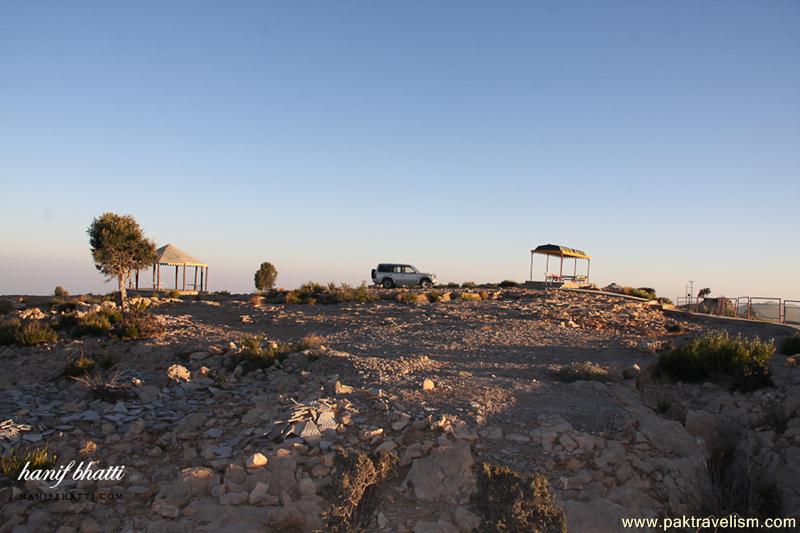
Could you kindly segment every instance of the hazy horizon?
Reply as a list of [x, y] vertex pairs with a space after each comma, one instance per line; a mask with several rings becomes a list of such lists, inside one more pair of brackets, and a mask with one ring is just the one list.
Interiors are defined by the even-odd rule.
[[797, 203], [800, 190], [800, 2], [787, 2], [642, 3], [633, 1], [483, 4], [477, 2], [289, 4], [274, 3], [148, 2], [116, 6], [83, 2], [5, 2], [0, 12], [0, 294], [50, 294], [58, 284], [73, 293], [114, 291], [93, 267], [85, 228], [104, 211], [133, 215], [159, 245], [171, 243], [210, 264], [210, 290], [253, 291], [253, 273], [264, 260], [277, 265], [279, 286], [290, 288], [306, 281], [361, 283], [379, 261], [409, 262], [447, 282], [527, 280], [530, 248], [549, 242], [582, 249], [592, 255], [591, 279], [596, 282], [655, 287], [660, 295], [676, 298], [690, 279], [714, 295], [800, 297]]

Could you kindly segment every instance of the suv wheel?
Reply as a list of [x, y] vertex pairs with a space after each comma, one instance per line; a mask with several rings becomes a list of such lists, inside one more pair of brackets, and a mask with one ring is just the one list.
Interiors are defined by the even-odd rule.
[[420, 285], [421, 283], [422, 288], [427, 289], [431, 288], [432, 287], [432, 283], [431, 280], [427, 279], [422, 279]]
[[385, 278], [382, 282], [382, 286], [386, 289], [390, 289], [394, 287], [394, 283], [393, 280], [389, 278]]

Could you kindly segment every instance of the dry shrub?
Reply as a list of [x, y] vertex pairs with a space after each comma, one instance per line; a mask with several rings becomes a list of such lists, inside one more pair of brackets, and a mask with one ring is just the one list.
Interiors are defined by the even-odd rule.
[[427, 294], [422, 293], [418, 293], [410, 291], [406, 292], [402, 292], [397, 294], [397, 301], [404, 303], [429, 303], [429, 299]]
[[451, 296], [450, 292], [433, 289], [428, 294], [428, 300], [433, 303], [440, 302], [447, 302], [451, 300]]
[[482, 299], [480, 294], [479, 293], [467, 292], [463, 292], [459, 294], [459, 300], [466, 301], [479, 301]]
[[334, 502], [324, 515], [328, 531], [334, 533], [350, 533], [366, 531], [378, 500], [379, 485], [394, 472], [399, 458], [394, 454], [386, 451], [371, 457], [363, 452], [352, 452], [337, 456], [337, 466], [332, 489]]
[[586, 361], [588, 362], [575, 362], [562, 366], [554, 373], [554, 377], [558, 380], [564, 382], [569, 383], [581, 380], [588, 381], [599, 381], [601, 382], [613, 380], [613, 376], [609, 370], [601, 365]]
[[325, 339], [321, 336], [313, 333], [307, 335], [298, 341], [293, 347], [298, 351], [300, 351], [319, 347], [324, 343]]
[[81, 377], [72, 377], [72, 379], [85, 387], [92, 398], [108, 402], [115, 402], [119, 400], [127, 399], [131, 396], [130, 387], [119, 379], [120, 373], [116, 371], [107, 381], [99, 371], [92, 374], [86, 374]]
[[249, 301], [251, 305], [255, 307], [259, 307], [263, 304], [264, 298], [260, 295], [255, 294], [250, 296]]
[[92, 358], [85, 356], [83, 353], [76, 358], [72, 357], [67, 361], [64, 372], [65, 376], [82, 376], [94, 370], [96, 363]]
[[483, 517], [482, 531], [487, 533], [500, 531], [515, 532], [566, 533], [566, 517], [563, 509], [556, 504], [547, 479], [542, 474], [537, 474], [527, 481], [517, 472], [505, 467], [484, 463], [478, 474], [478, 487], [473, 499], [473, 506]]
[[17, 479], [20, 473], [29, 461], [28, 471], [52, 468], [56, 463], [57, 457], [53, 454], [49, 453], [47, 446], [44, 447], [21, 450], [17, 447], [12, 449], [8, 454], [0, 458], [0, 471], [4, 478], [1, 484], [8, 484], [23, 483]]

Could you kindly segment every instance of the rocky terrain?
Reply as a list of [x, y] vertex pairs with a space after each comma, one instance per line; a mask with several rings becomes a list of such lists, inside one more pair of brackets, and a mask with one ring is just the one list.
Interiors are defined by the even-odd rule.
[[[165, 336], [145, 341], [125, 341], [104, 337], [84, 337], [36, 347], [0, 347], [0, 448], [7, 455], [16, 447], [47, 447], [61, 465], [73, 460], [126, 466], [123, 480], [66, 481], [54, 491], [34, 480], [0, 489], [0, 531], [312, 531], [329, 529], [344, 457], [355, 452], [390, 452], [398, 460], [391, 473], [373, 483], [370, 503], [354, 510], [365, 530], [414, 533], [476, 531], [486, 527], [474, 499], [480, 463], [507, 466], [525, 475], [544, 474], [566, 516], [568, 531], [620, 531], [620, 517], [702, 516], [745, 505], [781, 516], [800, 516], [800, 372], [793, 359], [777, 354], [770, 363], [775, 386], [748, 393], [730, 392], [725, 383], [684, 384], [657, 377], [650, 371], [659, 351], [713, 327], [768, 339], [786, 334], [772, 326], [740, 321], [703, 322], [666, 315], [659, 305], [599, 294], [513, 289], [498, 291], [490, 300], [429, 303], [372, 302], [331, 305], [254, 305], [244, 297], [152, 301], [151, 311], [166, 328]], [[242, 361], [243, 345], [255, 334], [264, 346], [296, 342], [312, 334], [321, 337], [272, 366], [255, 369]], [[82, 383], [63, 375], [66, 363], [80, 354], [108, 362], [98, 376]], [[30, 297], [14, 313], [49, 315], [46, 305]], [[570, 376], [563, 368], [590, 361], [598, 374]], [[59, 496], [37, 501], [32, 494]]]

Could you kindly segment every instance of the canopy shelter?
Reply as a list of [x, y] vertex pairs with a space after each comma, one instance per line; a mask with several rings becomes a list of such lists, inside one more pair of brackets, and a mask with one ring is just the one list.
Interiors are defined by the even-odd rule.
[[[168, 244], [156, 249], [156, 260], [152, 268], [152, 287], [154, 291], [171, 290], [177, 290], [183, 292], [206, 292], [208, 288], [208, 265], [199, 260], [172, 244]], [[174, 287], [170, 287], [166, 277], [162, 280], [162, 267], [175, 267]], [[130, 282], [135, 283], [134, 290], [139, 290], [139, 271], [137, 271]], [[187, 283], [187, 267], [194, 268], [193, 277]], [[181, 281], [179, 285], [179, 276]]]
[[[545, 283], [570, 281], [577, 282], [585, 282], [589, 280], [590, 261], [591, 257], [583, 251], [559, 245], [549, 244], [544, 244], [537, 247], [531, 251], [530, 274], [530, 281], [533, 282], [534, 255], [542, 255], [546, 256], [545, 278]], [[559, 273], [550, 272], [549, 265], [549, 260], [551, 256], [558, 257], [560, 262]], [[573, 271], [572, 275], [564, 274], [564, 258], [573, 259]], [[586, 275], [577, 275], [577, 266], [578, 260], [586, 260]]]

